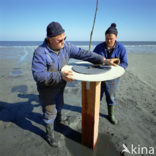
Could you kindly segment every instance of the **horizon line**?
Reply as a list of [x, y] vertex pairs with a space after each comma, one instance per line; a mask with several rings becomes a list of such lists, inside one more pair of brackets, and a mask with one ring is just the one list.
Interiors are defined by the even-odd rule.
[[[0, 42], [43, 42], [43, 40], [0, 40]], [[123, 42], [156, 42], [156, 40], [154, 41], [150, 40], [152, 41], [146, 40], [118, 40], [116, 41]], [[91, 42], [88, 40], [70, 40], [67, 42]], [[93, 42], [103, 42], [106, 40], [93, 40], [95, 41], [90, 41]]]

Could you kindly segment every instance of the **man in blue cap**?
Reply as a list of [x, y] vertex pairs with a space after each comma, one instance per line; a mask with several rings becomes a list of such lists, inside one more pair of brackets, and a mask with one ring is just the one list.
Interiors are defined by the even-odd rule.
[[[96, 46], [94, 50], [97, 54], [99, 54], [107, 59], [118, 58], [120, 59], [120, 63], [119, 65], [126, 69], [128, 65], [126, 49], [125, 48], [122, 44], [117, 41], [116, 42], [118, 32], [116, 28], [116, 24], [114, 23], [112, 23], [110, 27], [106, 30], [105, 35], [105, 42], [103, 42]], [[116, 79], [104, 82], [101, 83], [101, 101], [104, 93], [105, 91], [107, 105], [108, 107], [108, 119], [109, 119], [111, 123], [116, 124], [118, 123], [117, 119], [115, 118], [114, 111], [114, 107], [116, 103], [116, 93], [118, 86], [118, 85], [120, 78], [118, 78]]]
[[76, 47], [72, 45], [68, 42], [65, 42], [66, 37], [65, 35], [65, 31], [62, 27], [58, 22], [51, 22], [47, 27], [47, 37], [44, 41], [42, 45], [37, 48], [34, 53], [32, 63], [32, 71], [35, 82], [36, 81], [39, 94], [39, 98], [42, 106], [44, 116], [43, 120], [45, 124], [46, 130], [46, 139], [51, 146], [58, 146], [57, 142], [54, 137], [54, 120], [58, 123], [61, 122], [61, 110], [63, 106], [64, 102], [63, 98], [63, 94], [66, 82], [73, 82], [72, 71], [66, 71], [62, 72], [61, 70], [64, 65], [68, 64], [69, 59], [72, 58], [88, 61], [94, 64], [102, 64], [106, 63], [110, 65], [115, 65], [119, 64], [120, 60], [118, 58], [106, 60], [104, 57], [93, 52], [84, 50]]

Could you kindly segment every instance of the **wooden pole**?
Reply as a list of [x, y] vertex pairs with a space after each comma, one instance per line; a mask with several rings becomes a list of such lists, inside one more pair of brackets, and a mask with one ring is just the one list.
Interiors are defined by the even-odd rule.
[[98, 137], [98, 129], [99, 119], [100, 101], [100, 90], [101, 82], [82, 82], [82, 139], [82, 144], [83, 144], [90, 148], [94, 149], [96, 145]]
[[96, 8], [93, 22], [92, 29], [90, 34], [90, 38], [89, 49], [90, 51], [91, 47], [92, 37], [94, 29], [96, 18], [98, 7], [98, 0], [96, 0]]

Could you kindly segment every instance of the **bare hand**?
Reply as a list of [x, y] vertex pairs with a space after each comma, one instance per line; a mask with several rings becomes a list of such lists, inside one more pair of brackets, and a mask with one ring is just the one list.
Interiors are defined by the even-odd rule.
[[68, 82], [72, 82], [74, 80], [72, 71], [68, 71], [70, 70], [66, 71], [61, 71], [62, 76], [63, 80], [67, 81]]
[[120, 64], [120, 59], [118, 58], [114, 58], [110, 59], [107, 59], [107, 64], [110, 65], [116, 66]]

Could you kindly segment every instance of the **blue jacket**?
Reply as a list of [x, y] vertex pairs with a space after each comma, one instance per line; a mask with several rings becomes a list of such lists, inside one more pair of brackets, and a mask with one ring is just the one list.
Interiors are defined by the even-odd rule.
[[[117, 41], [116, 40], [116, 44], [113, 52], [110, 58], [120, 58], [120, 66], [124, 67], [122, 68], [127, 68], [128, 64], [127, 55], [125, 47], [120, 43]], [[96, 53], [101, 55], [105, 57], [105, 58], [109, 58], [108, 57], [106, 52], [107, 46], [105, 42], [101, 42], [103, 43], [98, 44], [93, 51], [96, 52]]]
[[69, 42], [65, 42], [64, 47], [60, 50], [59, 55], [53, 52], [53, 50], [49, 48], [45, 40], [42, 45], [41, 45], [35, 50], [32, 61], [32, 73], [35, 81], [36, 81], [39, 90], [40, 89], [47, 87], [55, 88], [60, 86], [62, 83], [66, 83], [65, 82], [62, 78], [61, 73], [61, 69], [64, 65], [68, 64], [69, 59], [72, 58], [79, 59], [83, 60], [88, 61], [95, 64], [102, 64], [103, 62], [104, 57], [97, 54], [93, 52], [84, 50], [80, 48], [78, 48], [70, 44]]

